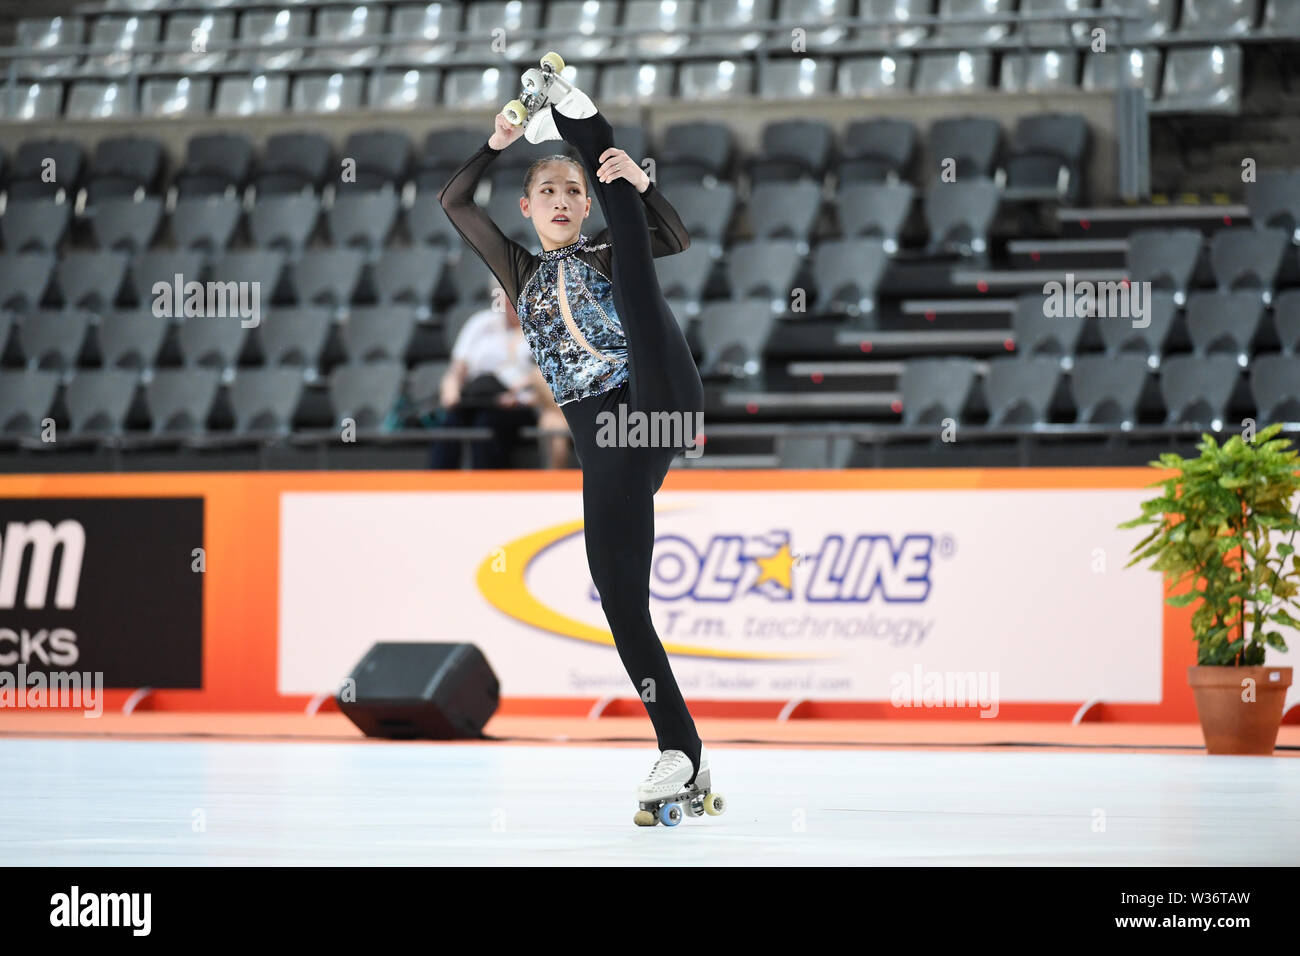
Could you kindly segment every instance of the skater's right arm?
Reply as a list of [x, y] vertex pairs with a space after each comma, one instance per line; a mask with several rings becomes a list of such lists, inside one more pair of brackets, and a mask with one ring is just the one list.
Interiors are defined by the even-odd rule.
[[[512, 302], [517, 299], [524, 267], [531, 257], [528, 250], [504, 234], [485, 211], [472, 198], [486, 169], [506, 145], [495, 134], [451, 176], [438, 195], [439, 201], [459, 234], [495, 275]], [[499, 149], [492, 145], [494, 141], [502, 144]]]

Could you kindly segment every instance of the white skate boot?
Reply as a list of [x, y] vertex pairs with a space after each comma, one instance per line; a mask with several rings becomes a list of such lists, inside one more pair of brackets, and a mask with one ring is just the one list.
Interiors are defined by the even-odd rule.
[[653, 768], [636, 790], [640, 808], [633, 818], [638, 826], [653, 826], [657, 823], [675, 827], [683, 816], [719, 815], [725, 810], [723, 795], [711, 791], [711, 779], [707, 751], [701, 747], [700, 766], [693, 785], [687, 785], [693, 770], [689, 756], [679, 750], [666, 750], [661, 753]]
[[525, 138], [533, 143], [562, 139], [551, 115], [551, 108], [558, 109], [564, 116], [574, 119], [582, 119], [595, 115], [596, 109], [589, 97], [563, 78], [564, 62], [557, 53], [550, 52], [540, 60], [541, 69], [530, 69], [522, 75], [523, 96], [505, 105], [503, 112], [511, 123], [517, 126], [525, 123]]

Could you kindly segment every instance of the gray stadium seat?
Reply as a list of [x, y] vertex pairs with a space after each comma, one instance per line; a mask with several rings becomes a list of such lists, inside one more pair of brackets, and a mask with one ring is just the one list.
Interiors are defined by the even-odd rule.
[[771, 122], [764, 126], [761, 136], [762, 152], [748, 163], [751, 180], [757, 182], [773, 180], [786, 181], [808, 178], [819, 181], [825, 176], [834, 144], [834, 135], [829, 124], [822, 120], [797, 119]]
[[124, 80], [80, 80], [70, 84], [64, 114], [67, 119], [85, 120], [90, 119], [115, 119], [135, 115], [136, 108], [130, 83]]
[[821, 211], [822, 189], [820, 181], [803, 179], [795, 182], [761, 182], [753, 187], [747, 207], [747, 211], [754, 238], [759, 239], [789, 238], [794, 240], [801, 255], [807, 254], [811, 237]]
[[1291, 235], [1293, 242], [1300, 243], [1300, 169], [1258, 169], [1255, 182], [1245, 184], [1245, 198], [1250, 211], [1252, 226], [1258, 229], [1277, 227], [1284, 229]]
[[766, 60], [758, 76], [757, 97], [761, 100], [775, 100], [828, 97], [834, 94], [836, 65], [830, 58], [817, 59], [807, 56], [797, 57], [784, 57]]
[[1220, 290], [1229, 291], [1241, 288], [1257, 289], [1265, 304], [1271, 301], [1277, 275], [1291, 238], [1290, 233], [1285, 229], [1235, 227], [1218, 229], [1210, 239], [1210, 261]]
[[306, 189], [321, 190], [327, 177], [338, 174], [342, 167], [332, 164], [333, 150], [330, 140], [321, 133], [299, 131], [290, 133], [275, 134], [268, 138], [262, 153], [260, 166], [254, 181], [259, 197], [271, 193], [289, 193]]
[[[770, 17], [770, 3], [755, 3], [744, 0], [699, 0], [698, 25], [705, 27], [755, 27], [749, 30], [722, 33], [698, 34], [689, 40], [684, 56], [720, 56], [739, 51], [747, 52], [757, 49], [764, 40], [763, 31], [756, 26]], [[553, 16], [550, 22], [559, 23]]]
[[899, 249], [899, 236], [911, 209], [916, 190], [910, 183], [850, 182], [840, 187], [834, 199], [843, 238], [876, 237], [882, 239], [884, 251], [891, 256]]
[[347, 320], [340, 325], [340, 334], [349, 362], [360, 363], [383, 361], [404, 361], [416, 327], [415, 309], [408, 307], [377, 306], [354, 308]]
[[142, 196], [139, 200], [123, 197], [111, 197], [100, 199], [87, 209], [87, 215], [98, 244], [101, 248], [131, 251], [149, 246], [157, 233], [162, 218], [163, 200], [156, 196]]
[[1167, 411], [1165, 423], [1169, 425], [1182, 424], [1213, 425], [1227, 420], [1229, 404], [1242, 371], [1233, 355], [1214, 355], [1206, 357], [1186, 355], [1176, 355], [1166, 359], [1162, 366], [1160, 376], [1160, 389]]
[[293, 266], [293, 284], [299, 305], [330, 305], [337, 309], [343, 309], [352, 301], [360, 278], [365, 259], [364, 254], [359, 250], [347, 248], [307, 250]]
[[1275, 330], [1286, 354], [1300, 354], [1300, 289], [1289, 289], [1278, 295], [1273, 303], [1273, 313]]
[[14, 105], [10, 105], [10, 88], [7, 84], [0, 87], [0, 117], [19, 122], [29, 122], [41, 120], [56, 119], [61, 115], [64, 96], [64, 85], [54, 79], [41, 82], [18, 82], [14, 94]]
[[98, 17], [92, 21], [87, 42], [92, 46], [113, 48], [109, 53], [87, 55], [81, 70], [86, 73], [124, 73], [150, 65], [155, 55], [135, 53], [138, 47], [154, 45], [160, 41], [160, 18], [156, 16], [131, 16], [107, 15]]
[[285, 262], [283, 255], [275, 250], [260, 249], [252, 251], [228, 252], [212, 264], [211, 277], [213, 281], [226, 282], [246, 282], [257, 286], [261, 304], [266, 307], [273, 300]]
[[121, 288], [127, 267], [128, 257], [125, 252], [104, 250], [99, 251], [71, 250], [63, 254], [56, 268], [56, 281], [61, 291], [65, 308], [87, 308], [98, 311], [112, 307]]
[[950, 418], [958, 422], [963, 421], [978, 379], [978, 367], [974, 360], [967, 358], [926, 358], [906, 360], [899, 378], [899, 388], [902, 398], [902, 425], [907, 426], [934, 425]]
[[932, 253], [953, 252], [965, 256], [982, 256], [986, 254], [989, 229], [997, 213], [1001, 193], [993, 180], [976, 178], [959, 179], [954, 183], [937, 182], [927, 190], [924, 213], [930, 235], [928, 247]]
[[940, 19], [954, 22], [945, 22], [936, 29], [936, 37], [947, 42], [967, 42], [974, 46], [992, 44], [1008, 36], [1011, 28], [1006, 24], [976, 24], [955, 22], [964, 18], [996, 16], [1014, 13], [1016, 9], [1016, 0], [939, 0], [937, 15]]
[[1293, 38], [1300, 37], [1300, 6], [1289, 0], [1267, 0], [1261, 27], [1255, 32], [1257, 36], [1276, 36]]
[[408, 178], [413, 152], [411, 140], [405, 132], [398, 130], [365, 130], [349, 133], [341, 150], [342, 156], [355, 161], [356, 169], [356, 182], [346, 184], [365, 189], [377, 189], [385, 185], [399, 187]]
[[1121, 31], [1124, 44], [1147, 43], [1167, 37], [1172, 31], [1178, 8], [1178, 0], [1111, 0], [1105, 6], [1135, 15], [1137, 19], [1125, 22]]
[[377, 297], [381, 303], [406, 303], [417, 306], [421, 311], [416, 314], [419, 319], [429, 318], [429, 306], [443, 271], [446, 255], [441, 248], [416, 245], [412, 247], [391, 247], [383, 251], [373, 267], [373, 280]]
[[780, 469], [842, 469], [848, 467], [851, 460], [855, 442], [850, 436], [809, 436], [794, 434], [789, 434], [776, 437], [776, 452]]
[[235, 55], [231, 65], [248, 68], [282, 69], [300, 62], [304, 50], [298, 42], [308, 37], [310, 20], [314, 11], [310, 8], [298, 9], [257, 9], [244, 12], [240, 15], [239, 40], [265, 47], [280, 46], [276, 49], [243, 51]]
[[168, 320], [156, 318], [147, 307], [133, 310], [110, 310], [103, 315], [98, 328], [98, 340], [104, 368], [151, 369], [155, 364], [168, 330]]
[[1195, 352], [1200, 355], [1228, 354], [1234, 357], [1241, 366], [1246, 367], [1255, 348], [1255, 343], [1263, 324], [1264, 304], [1255, 292], [1209, 292], [1192, 294], [1187, 305], [1187, 327]]
[[200, 250], [210, 255], [222, 254], [229, 245], [234, 231], [243, 212], [241, 203], [232, 195], [191, 195], [177, 199], [171, 221], [172, 234], [179, 248]]
[[728, 379], [734, 381], [754, 378], [761, 372], [764, 349], [777, 317], [764, 297], [709, 303], [702, 308], [698, 317], [698, 326], [703, 355], [699, 367], [703, 379]]
[[1036, 425], [1050, 422], [1052, 401], [1060, 381], [1062, 371], [1058, 362], [1051, 358], [1027, 358], [1016, 356], [995, 356], [988, 360], [985, 389], [989, 410], [989, 425], [995, 427], [1011, 425]]
[[665, 58], [674, 57], [682, 53], [689, 37], [682, 29], [694, 22], [697, 0], [682, 0], [666, 5], [657, 0], [625, 0], [622, 25], [640, 33], [632, 41], [617, 39], [612, 42], [608, 52], [611, 57], [625, 57], [630, 42], [637, 53], [650, 58]]
[[[868, 0], [868, 6], [859, 13], [857, 0], [778, 0], [776, 20], [808, 25], [803, 36], [808, 52], [832, 52], [850, 38], [850, 28], [830, 23], [833, 19], [848, 19], [856, 16], [873, 16], [867, 11], [882, 0]], [[777, 33], [772, 36], [769, 44], [772, 49], [787, 51], [791, 49], [791, 36], [787, 33]], [[914, 3], [929, 0], [909, 0]]]
[[231, 407], [234, 419], [233, 431], [237, 435], [253, 433], [287, 435], [292, 431], [292, 423], [303, 389], [301, 372], [290, 368], [271, 367], [239, 369], [229, 391]]
[[127, 285], [136, 301], [146, 308], [155, 300], [154, 285], [163, 283], [170, 289], [174, 287], [177, 275], [181, 276], [181, 284], [203, 280], [203, 255], [197, 251], [160, 249], [138, 252], [132, 257], [128, 272]]
[[1183, 0], [1178, 29], [1179, 37], [1203, 37], [1217, 39], [1250, 35], [1258, 19], [1260, 0]]
[[409, 43], [391, 46], [381, 56], [382, 61], [403, 64], [431, 64], [446, 61], [453, 52], [463, 13], [463, 4], [459, 2], [425, 3], [403, 3], [393, 7], [389, 33], [390, 37], [411, 39]]
[[89, 201], [105, 195], [132, 195], [141, 190], [154, 193], [160, 178], [164, 162], [163, 146], [160, 141], [147, 137], [127, 135], [101, 139], [96, 145], [94, 156], [86, 183]]
[[[1049, 22], [1027, 23], [1019, 31], [1031, 44], [1066, 46], [1076, 43], [1089, 41], [1093, 24], [1086, 21], [1062, 22]], [[1020, 12], [1029, 16], [1066, 13], [1093, 9], [1096, 5], [1095, 0], [1020, 0]]]
[[679, 183], [672, 187], [671, 200], [691, 238], [692, 243], [705, 242], [711, 244], [715, 257], [720, 257], [722, 248], [736, 205], [735, 187], [731, 182], [722, 181], [712, 186], [699, 183]]
[[916, 92], [937, 95], [984, 92], [992, 87], [993, 55], [986, 51], [962, 51], [954, 52], [934, 52], [920, 55], [915, 77], [914, 86]]
[[1071, 371], [1070, 388], [1077, 411], [1077, 424], [1106, 424], [1130, 427], [1138, 423], [1138, 406], [1149, 377], [1149, 369], [1145, 358], [1138, 355], [1083, 355], [1076, 360]]
[[1005, 52], [1001, 59], [1000, 88], [1003, 92], [1035, 94], [1077, 90], [1079, 77], [1079, 55], [1070, 49]]
[[247, 183], [253, 160], [253, 146], [246, 136], [232, 133], [207, 133], [192, 136], [187, 144], [184, 164], [174, 175], [173, 182], [179, 196], [201, 196], [238, 191]]
[[332, 320], [330, 310], [324, 307], [306, 307], [288, 308], [274, 307], [266, 314], [254, 333], [261, 347], [265, 365], [273, 367], [284, 365], [313, 369], [318, 366], [329, 335]]
[[491, 109], [499, 111], [504, 104], [517, 97], [520, 90], [516, 88], [519, 78], [517, 71], [495, 67], [460, 67], [447, 70], [443, 78], [443, 94], [445, 103], [454, 105], [459, 109]]
[[54, 370], [36, 369], [26, 369], [21, 371], [5, 369], [0, 371], [0, 434], [10, 437], [38, 438], [43, 428], [42, 420], [49, 416], [62, 374]]
[[746, 60], [711, 60], [702, 62], [684, 62], [680, 64], [678, 72], [680, 96], [689, 101], [728, 101], [748, 98], [754, 95], [755, 76], [752, 63]]
[[191, 49], [160, 54], [157, 69], [182, 73], [201, 72], [217, 69], [226, 61], [228, 54], [225, 50], [235, 39], [235, 14], [229, 11], [189, 12], [178, 11], [167, 16], [163, 42], [170, 44], [187, 44]]
[[1162, 71], [1163, 53], [1158, 47], [1125, 47], [1102, 53], [1089, 53], [1084, 58], [1082, 86], [1085, 91], [1111, 90], [1128, 87], [1136, 87], [1144, 89], [1148, 101], [1154, 101], [1159, 93]]
[[142, 79], [140, 90], [140, 112], [142, 116], [191, 118], [208, 114], [212, 103], [213, 78], [206, 76], [173, 78], [169, 77]]
[[139, 383], [138, 374], [133, 371], [115, 368], [79, 370], [66, 385], [64, 399], [68, 414], [70, 433], [75, 436], [97, 435], [118, 436], [125, 432], [126, 420]]
[[606, 103], [623, 104], [668, 100], [672, 98], [677, 74], [676, 64], [669, 62], [648, 62], [633, 67], [625, 64], [613, 63], [602, 69], [599, 84], [600, 95], [599, 100]]
[[858, 14], [861, 18], [891, 22], [891, 29], [860, 27], [854, 29], [851, 43], [887, 44], [908, 47], [914, 46], [925, 40], [931, 28], [920, 24], [908, 26], [910, 21], [932, 17], [934, 13], [934, 0], [862, 0]]
[[1199, 231], [1191, 229], [1141, 229], [1130, 234], [1127, 256], [1127, 275], [1133, 281], [1151, 281], [1156, 288], [1172, 290], [1176, 302], [1181, 305], [1186, 301], [1187, 290], [1198, 261], [1203, 237]]
[[914, 153], [917, 137], [916, 127], [910, 121], [888, 118], [851, 122], [845, 131], [837, 173], [840, 183], [851, 181], [895, 181], [905, 178]]
[[417, 194], [405, 214], [405, 221], [408, 234], [413, 242], [437, 245], [449, 250], [458, 249], [462, 241], [434, 192], [424, 191]]
[[292, 254], [299, 252], [306, 244], [315, 228], [320, 212], [320, 198], [312, 192], [299, 192], [290, 194], [261, 196], [248, 214], [248, 221], [251, 234], [255, 243], [262, 248], [282, 249]]
[[1181, 47], [1171, 49], [1166, 56], [1161, 99], [1152, 107], [1161, 111], [1238, 112], [1241, 102], [1242, 80], [1242, 50], [1238, 44], [1220, 44], [1209, 47]]
[[728, 126], [714, 122], [702, 121], [689, 121], [671, 124], [664, 129], [656, 156], [661, 175], [664, 167], [689, 168], [699, 171], [699, 175], [710, 175], [722, 178], [726, 176], [731, 166], [736, 149], [734, 131]]
[[304, 72], [295, 74], [289, 94], [290, 111], [297, 113], [334, 113], [360, 110], [362, 105], [365, 76], [359, 72]]
[[1256, 405], [1258, 414], [1263, 423], [1270, 423], [1279, 421], [1300, 422], [1300, 356], [1278, 354], [1257, 356], [1251, 367], [1249, 379], [1251, 393]]
[[[316, 10], [314, 35], [316, 40], [355, 43], [377, 38], [384, 34], [387, 9], [381, 5], [350, 5], [337, 7], [323, 6]], [[322, 46], [314, 48], [306, 60], [311, 66], [342, 67], [366, 66], [378, 57], [380, 49], [377, 45], [357, 47], [353, 46], [337, 47]]]
[[[506, 236], [528, 249], [537, 243], [537, 235], [531, 220], [523, 217], [519, 205], [519, 194], [510, 190], [494, 190], [484, 208], [493, 221]], [[593, 199], [593, 207], [597, 203]]]
[[75, 368], [83, 348], [92, 316], [83, 310], [38, 310], [27, 313], [16, 328], [17, 336], [25, 362], [31, 368], [47, 368], [62, 372]]
[[690, 304], [692, 312], [698, 307], [713, 266], [713, 261], [709, 251], [702, 245], [693, 244], [685, 250], [675, 255], [653, 259], [661, 290], [665, 296], [684, 299]]
[[883, 240], [868, 238], [850, 238], [821, 242], [813, 252], [811, 274], [817, 289], [817, 296], [811, 308], [813, 315], [836, 314], [858, 317], [874, 314], [876, 291], [888, 263], [888, 255]]
[[1002, 145], [1002, 130], [999, 122], [991, 117], [963, 116], [936, 120], [929, 129], [927, 141], [931, 162], [930, 176], [938, 178], [949, 160], [955, 160], [955, 172], [958, 180], [974, 177], [992, 177], [997, 167]]
[[[62, 49], [83, 44], [85, 33], [84, 19], [80, 16], [20, 18], [15, 25], [13, 45], [43, 54], [57, 53]], [[59, 57], [46, 57], [15, 60], [14, 66], [18, 75], [50, 77], [66, 75], [74, 71], [81, 56], [69, 53]]]
[[176, 435], [201, 436], [206, 430], [206, 423], [216, 397], [222, 374], [215, 368], [186, 368], [182, 369], [156, 369], [145, 384], [145, 401], [151, 417], [150, 433], [157, 435], [171, 434]]
[[10, 199], [0, 221], [0, 232], [6, 252], [53, 251], [57, 249], [66, 234], [71, 218], [71, 203], [48, 198]]
[[1011, 322], [1017, 357], [1028, 359], [1042, 355], [1051, 356], [1063, 367], [1071, 367], [1086, 328], [1087, 318], [1080, 316], [1047, 316], [1044, 295], [1037, 293], [1026, 293], [1017, 297]]
[[1171, 293], [1153, 290], [1141, 326], [1135, 326], [1134, 321], [1118, 320], [1103, 320], [1098, 323], [1098, 329], [1106, 352], [1111, 355], [1134, 353], [1146, 357], [1150, 367], [1158, 368], [1178, 315], [1178, 306]]
[[[564, 53], [566, 59], [589, 60], [603, 56], [610, 47], [611, 37], [590, 36], [593, 31], [607, 31], [617, 26], [620, 5], [605, 3], [591, 3], [584, 0], [552, 0], [546, 7], [546, 29], [568, 31], [573, 37], [565, 40]], [[556, 46], [554, 38], [536, 41], [528, 59], [536, 59]]]
[[911, 91], [916, 70], [916, 60], [912, 54], [868, 54], [842, 57], [839, 61], [836, 79], [836, 92], [843, 96], [864, 98], [902, 95]]
[[796, 241], [784, 239], [744, 241], [732, 245], [728, 251], [726, 270], [732, 299], [751, 298], [763, 295], [768, 298], [774, 313], [781, 314], [789, 310], [790, 304], [789, 294], [802, 264], [802, 256]]
[[[541, 26], [541, 4], [506, 2], [502, 0], [477, 0], [466, 5], [464, 26], [461, 33], [471, 39], [461, 39], [455, 54], [457, 58], [482, 59], [487, 41], [482, 35], [502, 36], [506, 38], [505, 48], [500, 51], [508, 60], [517, 61], [530, 58], [534, 40], [513, 39], [518, 32], [538, 30]], [[517, 70], [511, 82], [519, 80]]]
[[224, 370], [235, 368], [249, 333], [238, 316], [224, 316], [197, 315], [182, 317], [179, 323], [177, 338], [184, 364], [188, 367], [194, 366]]
[[1077, 203], [1082, 195], [1084, 165], [1090, 138], [1087, 121], [1079, 114], [1034, 114], [1018, 119], [1006, 168], [1006, 186], [1003, 194], [1009, 199], [1052, 200], [1067, 203]]
[[329, 398], [334, 414], [334, 422], [341, 425], [345, 419], [352, 419], [360, 429], [381, 427], [399, 399], [405, 375], [405, 365], [396, 360], [361, 363], [343, 363], [331, 371], [329, 382]]
[[287, 108], [288, 78], [286, 74], [268, 74], [250, 77], [234, 75], [223, 76], [218, 83], [213, 112], [220, 116], [249, 116], [284, 112]]
[[37, 307], [45, 294], [55, 267], [55, 256], [49, 252], [32, 252], [24, 253], [7, 250], [0, 257], [0, 310], [10, 309], [20, 311]]
[[333, 244], [355, 246], [371, 254], [383, 247], [395, 224], [399, 203], [397, 193], [391, 188], [365, 190], [352, 186], [340, 188], [331, 207], [325, 215]]
[[376, 70], [371, 74], [367, 95], [368, 107], [378, 110], [423, 110], [441, 101], [441, 75], [438, 71], [430, 69], [395, 68]]

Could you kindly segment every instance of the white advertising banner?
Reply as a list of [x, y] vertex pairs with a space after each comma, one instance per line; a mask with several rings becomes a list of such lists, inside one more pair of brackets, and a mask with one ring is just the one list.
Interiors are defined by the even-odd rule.
[[[947, 490], [663, 491], [656, 497], [656, 538], [651, 583], [651, 616], [687, 698], [892, 701], [899, 706], [935, 706], [965, 692], [968, 706], [1013, 702], [1159, 702], [1161, 689], [1162, 581], [1145, 563], [1126, 569], [1130, 549], [1146, 532], [1115, 528], [1138, 513], [1148, 490]], [[333, 691], [373, 642], [472, 642], [482, 649], [501, 682], [502, 696], [634, 696], [639, 692], [622, 668], [587, 567], [580, 492], [288, 492], [281, 497], [278, 685], [282, 695]]]

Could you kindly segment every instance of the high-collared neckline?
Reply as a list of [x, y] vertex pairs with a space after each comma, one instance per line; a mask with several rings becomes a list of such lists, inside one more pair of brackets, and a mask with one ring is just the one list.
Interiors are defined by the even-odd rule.
[[567, 245], [550, 250], [547, 250], [540, 253], [540, 258], [544, 260], [552, 260], [571, 256], [581, 248], [585, 247], [589, 239], [585, 234], [580, 233], [578, 238], [573, 242]]

